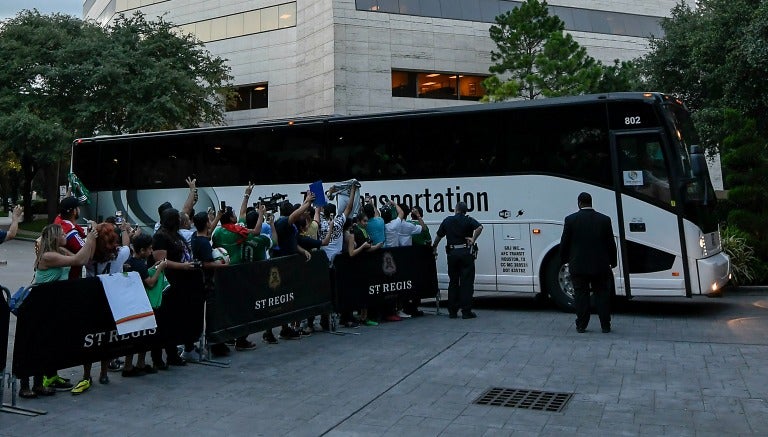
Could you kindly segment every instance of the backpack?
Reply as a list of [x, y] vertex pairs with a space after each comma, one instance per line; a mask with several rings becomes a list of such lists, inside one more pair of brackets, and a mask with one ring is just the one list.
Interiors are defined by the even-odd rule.
[[29, 294], [33, 286], [31, 285], [24, 287], [20, 287], [10, 298], [8, 303], [10, 310], [14, 315], [18, 315], [18, 312], [24, 300]]

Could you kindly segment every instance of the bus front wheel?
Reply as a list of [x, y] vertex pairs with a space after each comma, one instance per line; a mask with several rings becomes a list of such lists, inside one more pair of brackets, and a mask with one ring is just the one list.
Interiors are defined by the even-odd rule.
[[561, 264], [559, 254], [559, 250], [555, 250], [548, 258], [542, 279], [544, 284], [545, 290], [553, 301], [563, 312], [575, 312], [575, 295], [567, 264]]

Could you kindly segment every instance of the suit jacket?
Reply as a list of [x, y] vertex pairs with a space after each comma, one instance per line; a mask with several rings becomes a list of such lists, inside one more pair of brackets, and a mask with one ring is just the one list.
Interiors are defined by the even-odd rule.
[[569, 263], [570, 274], [583, 275], [593, 275], [604, 274], [617, 265], [617, 252], [610, 218], [590, 208], [585, 208], [565, 218], [560, 250], [562, 263]]

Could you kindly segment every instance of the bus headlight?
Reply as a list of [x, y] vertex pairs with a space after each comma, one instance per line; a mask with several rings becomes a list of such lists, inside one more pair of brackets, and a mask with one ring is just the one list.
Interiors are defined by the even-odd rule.
[[704, 234], [699, 233], [701, 234], [700, 235], [699, 244], [702, 250], [702, 257], [707, 257], [707, 247]]

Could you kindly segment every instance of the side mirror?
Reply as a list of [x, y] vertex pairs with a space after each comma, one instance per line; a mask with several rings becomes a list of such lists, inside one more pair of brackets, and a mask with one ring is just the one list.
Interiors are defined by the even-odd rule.
[[693, 175], [698, 178], [708, 175], [708, 169], [706, 159], [702, 150], [700, 146], [696, 145], [692, 145], [690, 149], [691, 167]]

